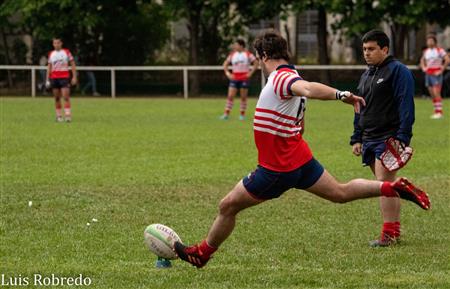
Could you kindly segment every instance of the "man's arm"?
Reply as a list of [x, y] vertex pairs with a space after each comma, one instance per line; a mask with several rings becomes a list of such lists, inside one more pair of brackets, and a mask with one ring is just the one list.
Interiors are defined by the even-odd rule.
[[422, 56], [420, 60], [420, 66], [423, 72], [427, 71], [426, 70], [426, 64], [424, 56]]
[[293, 95], [302, 96], [313, 99], [326, 100], [334, 100], [338, 99], [348, 104], [354, 105], [356, 113], [360, 111], [360, 105], [365, 105], [364, 99], [351, 93], [347, 91], [340, 91], [336, 89], [320, 83], [314, 82], [310, 82], [303, 80], [297, 80], [291, 85], [290, 89]]
[[258, 68], [258, 61], [254, 60], [252, 63], [252, 65], [251, 69], [248, 74], [248, 78], [252, 78], [251, 77]]
[[447, 67], [450, 63], [450, 56], [447, 52], [445, 56], [444, 55], [444, 60], [442, 68], [442, 73], [444, 73]]
[[400, 122], [399, 128], [397, 131], [395, 138], [400, 141], [407, 145], [409, 145], [412, 135], [412, 126], [415, 120], [414, 93], [414, 80], [411, 72], [405, 66], [401, 65], [398, 68], [394, 77], [393, 82], [394, 97], [398, 105], [398, 111]]
[[74, 60], [70, 61], [70, 62], [72, 74], [72, 82], [71, 80], [72, 85], [76, 85], [77, 81], [76, 66], [75, 61]]
[[48, 90], [50, 87], [50, 76], [52, 69], [52, 64], [50, 63], [48, 63], [47, 68], [46, 78], [45, 85]]
[[229, 61], [229, 57], [227, 57], [223, 64], [224, 71], [224, 75], [225, 74], [227, 78], [231, 80], [232, 76], [232, 75], [229, 70], [229, 66], [230, 62]]

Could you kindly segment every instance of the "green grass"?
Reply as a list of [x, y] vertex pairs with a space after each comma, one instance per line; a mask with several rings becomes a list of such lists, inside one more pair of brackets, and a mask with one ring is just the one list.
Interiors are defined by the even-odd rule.
[[[368, 247], [368, 241], [378, 236], [381, 222], [377, 199], [364, 200], [342, 205], [333, 204], [302, 191], [290, 190], [281, 198], [250, 209], [241, 214], [235, 231], [205, 268], [198, 270], [180, 261], [174, 261], [172, 270], [159, 270], [154, 268], [155, 257], [143, 245], [143, 231], [149, 223], [162, 223], [174, 228], [186, 243], [199, 241], [204, 237], [217, 211], [217, 204], [239, 179], [255, 168], [256, 158], [251, 121], [238, 122], [236, 109], [228, 122], [218, 120], [225, 100], [138, 99], [73, 99], [74, 123], [55, 123], [52, 101], [48, 99], [1, 98], [1, 139], [0, 272], [6, 276], [31, 276], [35, 273], [63, 276], [89, 275], [93, 283], [90, 288], [417, 288], [450, 288], [450, 167], [449, 114], [442, 120], [430, 120], [431, 101], [416, 100], [416, 121], [412, 145], [416, 151], [411, 163], [401, 172], [428, 191], [434, 204], [428, 213], [409, 203], [402, 203], [402, 243], [394, 248], [374, 249]], [[338, 179], [344, 181], [357, 177], [372, 178], [368, 168], [361, 168], [360, 159], [352, 156], [348, 142], [352, 129], [352, 108], [336, 102], [309, 101], [306, 117], [306, 138], [316, 157]], [[100, 220], [87, 227], [92, 217]], [[252, 111], [256, 103], [253, 99], [250, 104]], [[447, 100], [444, 107], [449, 108], [450, 104]], [[34, 206], [27, 207], [31, 199]]]

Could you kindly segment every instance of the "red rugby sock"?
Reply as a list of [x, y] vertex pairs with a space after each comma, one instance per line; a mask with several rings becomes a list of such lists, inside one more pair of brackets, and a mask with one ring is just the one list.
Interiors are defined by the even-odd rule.
[[385, 234], [386, 235], [392, 238], [399, 238], [400, 236], [400, 222], [384, 222], [382, 232], [382, 238]]
[[200, 251], [208, 257], [212, 255], [218, 248], [213, 247], [209, 245], [206, 240], [203, 240], [199, 246]]
[[381, 195], [385, 197], [399, 197], [398, 193], [394, 190], [390, 182], [383, 182], [380, 189], [381, 191]]

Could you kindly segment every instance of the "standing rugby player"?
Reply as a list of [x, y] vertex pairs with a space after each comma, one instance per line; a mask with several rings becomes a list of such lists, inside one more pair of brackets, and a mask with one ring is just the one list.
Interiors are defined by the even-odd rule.
[[[63, 43], [61, 38], [55, 37], [52, 42], [54, 50], [49, 53], [48, 58], [47, 81], [46, 86], [51, 88], [55, 98], [56, 118], [56, 122], [62, 122], [64, 121], [62, 113], [62, 105], [61, 98], [64, 98], [64, 115], [66, 123], [71, 121], [70, 86], [72, 85], [76, 85], [77, 82], [76, 67], [74, 59], [71, 53], [68, 49], [63, 48]], [[69, 64], [71, 68], [71, 74], [69, 71]]]
[[[225, 74], [229, 80], [228, 95], [224, 113], [221, 117], [221, 119], [226, 120], [228, 119], [233, 106], [234, 98], [239, 90], [241, 99], [239, 120], [244, 120], [247, 106], [247, 100], [249, 84], [249, 80], [254, 72], [256, 71], [258, 64], [254, 55], [245, 48], [246, 45], [244, 40], [239, 39], [233, 45], [234, 49], [229, 55], [223, 64]], [[231, 66], [231, 72], [230, 72], [230, 64]]]
[[405, 179], [401, 178], [393, 182], [385, 182], [370, 180], [356, 179], [344, 184], [339, 183], [314, 157], [301, 133], [307, 98], [326, 100], [338, 100], [354, 105], [356, 110], [365, 103], [363, 99], [348, 92], [343, 92], [322, 84], [303, 80], [292, 65], [288, 65], [289, 57], [287, 46], [287, 41], [276, 32], [266, 32], [255, 40], [254, 46], [261, 66], [268, 80], [259, 97], [253, 123], [254, 137], [258, 153], [258, 165], [256, 170], [238, 182], [219, 204], [219, 212], [206, 237], [201, 243], [192, 246], [188, 246], [176, 241], [173, 248], [181, 259], [197, 267], [203, 267], [218, 248], [230, 235], [234, 229], [237, 215], [240, 211], [278, 197], [291, 188], [301, 189], [333, 202], [344, 203], [358, 199], [383, 196], [391, 198], [403, 198], [415, 203], [424, 209], [428, 209], [430, 205], [427, 195], [415, 187]]
[[442, 97], [441, 93], [443, 81], [443, 75], [447, 66], [450, 62], [450, 58], [447, 54], [443, 48], [437, 46], [437, 38], [433, 35], [429, 35], [427, 38], [427, 49], [424, 50], [421, 60], [421, 67], [425, 74], [425, 84], [428, 89], [433, 101], [434, 111], [433, 115], [430, 117], [433, 119], [439, 119], [443, 117]]
[[[370, 167], [376, 179], [380, 181], [394, 181], [396, 177], [396, 171], [390, 171], [383, 166], [380, 157], [386, 149], [386, 140], [393, 137], [397, 146], [401, 145], [408, 146], [412, 136], [412, 127], [415, 119], [414, 96], [414, 80], [411, 71], [404, 65], [389, 55], [389, 38], [383, 31], [371, 30], [362, 37], [364, 58], [369, 67], [362, 75], [359, 82], [357, 94], [363, 97], [366, 103], [359, 113], [355, 113], [354, 124], [354, 131], [350, 141], [353, 153], [357, 156], [362, 155], [363, 164]], [[400, 200], [396, 198], [390, 198], [382, 196], [379, 201], [383, 220], [383, 225], [380, 238], [371, 242], [371, 246], [388, 246], [398, 242], [400, 235]]]

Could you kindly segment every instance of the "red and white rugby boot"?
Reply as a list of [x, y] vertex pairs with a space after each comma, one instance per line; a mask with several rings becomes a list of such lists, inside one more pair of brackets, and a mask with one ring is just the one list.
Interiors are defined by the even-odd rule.
[[395, 182], [391, 183], [392, 188], [398, 193], [399, 197], [403, 199], [408, 200], [415, 203], [423, 209], [426, 210], [430, 209], [431, 205], [428, 195], [422, 190], [415, 186], [405, 178], [402, 177], [396, 180]]

